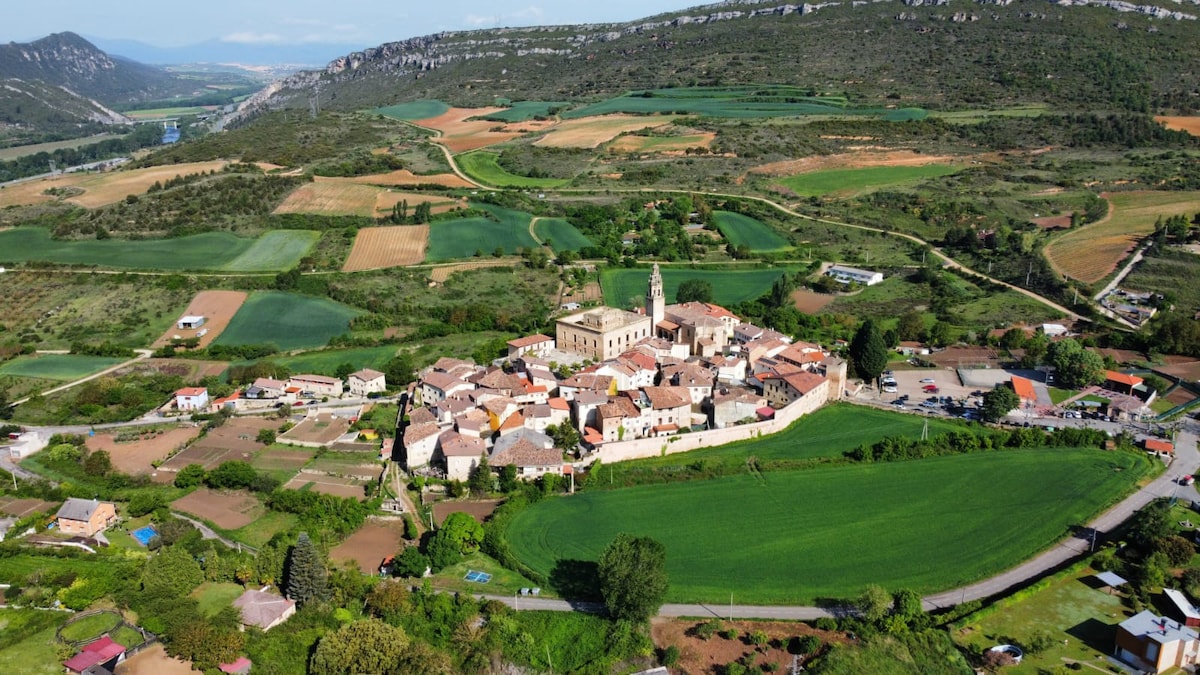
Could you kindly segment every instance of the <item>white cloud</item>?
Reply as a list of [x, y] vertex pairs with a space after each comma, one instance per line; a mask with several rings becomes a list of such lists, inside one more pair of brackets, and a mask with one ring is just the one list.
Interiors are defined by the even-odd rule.
[[540, 19], [543, 15], [543, 11], [540, 7], [531, 5], [510, 15], [511, 17], [527, 19], [531, 18], [534, 19]]
[[513, 25], [539, 19], [545, 14], [540, 7], [531, 5], [522, 9], [501, 15], [487, 15], [467, 14], [464, 21], [468, 26], [483, 27], [501, 25]]
[[246, 44], [271, 44], [284, 42], [283, 36], [275, 33], [260, 33], [252, 31], [235, 32], [219, 39], [223, 42]]
[[484, 16], [473, 14], [468, 14], [465, 18], [465, 23], [472, 26], [482, 26], [495, 24], [499, 23], [500, 17], [495, 15], [489, 16]]

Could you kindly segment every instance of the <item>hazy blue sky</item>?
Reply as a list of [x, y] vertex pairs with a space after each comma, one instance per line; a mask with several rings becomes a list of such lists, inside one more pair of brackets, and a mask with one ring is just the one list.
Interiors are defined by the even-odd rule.
[[163, 2], [159, 0], [120, 0], [111, 3], [92, 0], [54, 0], [47, 2], [22, 2], [6, 11], [0, 26], [0, 42], [31, 40], [54, 32], [69, 31], [102, 38], [135, 40], [158, 46], [179, 46], [215, 39], [228, 42], [258, 44], [333, 43], [367, 46], [440, 31], [505, 26], [622, 21], [701, 4], [694, 0], [608, 0], [596, 3], [576, 0], [443, 0], [424, 1], [402, 0], [203, 0], [199, 2]]

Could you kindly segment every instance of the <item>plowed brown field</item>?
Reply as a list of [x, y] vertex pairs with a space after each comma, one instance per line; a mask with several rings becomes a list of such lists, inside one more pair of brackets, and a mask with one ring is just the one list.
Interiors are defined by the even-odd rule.
[[351, 251], [343, 267], [343, 271], [350, 272], [417, 264], [424, 260], [429, 234], [429, 225], [414, 225], [361, 228], [358, 232]]
[[573, 148], [594, 148], [626, 132], [661, 126], [671, 123], [676, 118], [672, 116], [605, 115], [601, 117], [591, 117], [565, 121], [555, 126], [543, 137], [533, 144], [544, 147]]
[[247, 298], [247, 293], [239, 291], [213, 291], [199, 291], [181, 316], [205, 316], [205, 324], [198, 329], [180, 329], [174, 326], [153, 343], [152, 347], [159, 347], [169, 344], [176, 334], [184, 339], [194, 337], [201, 331], [207, 331], [200, 338], [200, 347], [205, 347], [218, 337]]
[[503, 108], [490, 107], [488, 108], [452, 108], [439, 116], [416, 121], [415, 124], [441, 131], [443, 135], [433, 140], [444, 146], [453, 153], [460, 153], [499, 143], [521, 136], [525, 132], [517, 130], [491, 131], [497, 128], [506, 128], [510, 126], [500, 122], [485, 120], [470, 120], [470, 118], [503, 110]]
[[394, 205], [406, 200], [411, 208], [420, 203], [429, 202], [434, 213], [439, 213], [461, 207], [465, 208], [466, 201], [439, 195], [399, 192], [369, 184], [363, 184], [355, 179], [318, 177], [313, 182], [302, 185], [292, 192], [275, 210], [275, 214], [302, 213], [321, 215], [350, 215], [375, 218], [390, 213]]
[[448, 173], [444, 174], [422, 175], [415, 174], [407, 170], [399, 170], [384, 174], [375, 174], [345, 179], [353, 183], [384, 186], [395, 186], [430, 185], [434, 184], [449, 188], [465, 188], [474, 187], [471, 183], [454, 174]]
[[1200, 117], [1192, 116], [1188, 117], [1176, 116], [1159, 116], [1154, 119], [1163, 124], [1169, 129], [1174, 130], [1185, 131], [1194, 136], [1200, 136]]

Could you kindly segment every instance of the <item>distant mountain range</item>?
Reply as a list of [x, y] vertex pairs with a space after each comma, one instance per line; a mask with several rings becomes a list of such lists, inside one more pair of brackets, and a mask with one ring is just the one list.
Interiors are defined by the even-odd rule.
[[211, 40], [195, 44], [176, 47], [160, 47], [133, 40], [113, 39], [89, 37], [92, 42], [107, 52], [144, 63], [163, 65], [196, 64], [200, 63], [272, 66], [320, 67], [339, 56], [364, 47], [359, 44], [246, 44]]

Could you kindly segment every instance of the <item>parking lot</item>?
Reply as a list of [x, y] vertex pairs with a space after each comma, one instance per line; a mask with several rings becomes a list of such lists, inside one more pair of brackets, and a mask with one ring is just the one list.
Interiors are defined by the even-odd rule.
[[[971, 393], [976, 390], [962, 385], [955, 371], [947, 369], [925, 369], [921, 370], [894, 370], [895, 392], [882, 391], [874, 388], [864, 389], [858, 398], [868, 400], [892, 403], [905, 396], [905, 409], [919, 409], [919, 404], [932, 396], [949, 397], [956, 402], [971, 398]], [[926, 387], [935, 387], [937, 391], [926, 391]]]

